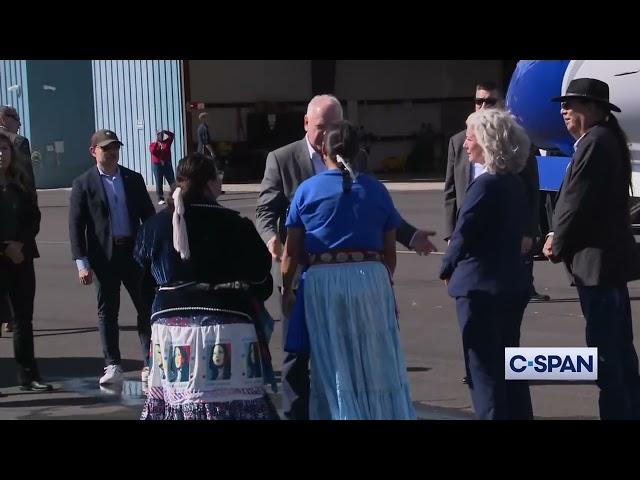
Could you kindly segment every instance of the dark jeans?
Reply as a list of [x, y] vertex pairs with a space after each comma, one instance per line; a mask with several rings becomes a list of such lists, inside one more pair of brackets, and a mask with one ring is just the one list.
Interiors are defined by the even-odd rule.
[[35, 380], [41, 380], [34, 355], [33, 320], [34, 303], [36, 283], [33, 259], [25, 259], [23, 263], [16, 265], [4, 260], [0, 268], [0, 274], [3, 278], [2, 282], [13, 308], [14, 315], [13, 322], [13, 338], [14, 354], [18, 369], [17, 374], [19, 383], [23, 385]]
[[524, 311], [529, 299], [529, 291], [518, 294], [491, 295], [483, 292], [474, 292], [467, 297], [456, 297], [457, 316], [462, 334], [465, 363], [469, 380], [469, 386], [475, 413], [479, 420], [533, 419], [532, 407], [528, 382], [519, 380], [505, 381], [504, 360], [504, 347], [518, 347], [520, 343], [520, 329]]
[[152, 164], [156, 187], [156, 191], [158, 200], [164, 200], [163, 181], [165, 178], [172, 189], [175, 184], [175, 177], [172, 165], [170, 162], [166, 162], [163, 164]]
[[[309, 420], [309, 401], [310, 391], [309, 354], [291, 353], [285, 352], [285, 356], [282, 367], [282, 402], [283, 412], [286, 418], [290, 420]], [[285, 343], [289, 324], [288, 320], [281, 311], [282, 300], [282, 296], [278, 288], [276, 294], [278, 301], [278, 316], [282, 320], [283, 330], [282, 344], [283, 348]]]
[[116, 365], [121, 363], [121, 357], [119, 347], [119, 333], [118, 318], [120, 303], [120, 285], [123, 283], [137, 311], [137, 328], [145, 365], [149, 366], [149, 360], [151, 332], [150, 320], [151, 306], [153, 299], [153, 290], [149, 291], [149, 285], [144, 280], [143, 270], [135, 262], [132, 255], [133, 245], [114, 246], [112, 259], [106, 264], [94, 269], [94, 282], [97, 295], [99, 328], [106, 365]]
[[607, 287], [603, 286], [581, 287], [577, 288], [586, 322], [586, 342], [588, 347], [598, 347], [598, 377], [597, 384], [600, 389], [599, 406], [601, 419], [640, 419], [640, 380], [637, 354], [633, 344], [632, 318], [628, 287]]

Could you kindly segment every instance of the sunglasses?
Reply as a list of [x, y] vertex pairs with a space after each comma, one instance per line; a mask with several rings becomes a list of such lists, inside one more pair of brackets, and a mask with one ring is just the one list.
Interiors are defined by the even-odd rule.
[[486, 98], [475, 98], [474, 103], [478, 106], [485, 104], [489, 106], [493, 106], [497, 104], [498, 100], [498, 99], [490, 97]]

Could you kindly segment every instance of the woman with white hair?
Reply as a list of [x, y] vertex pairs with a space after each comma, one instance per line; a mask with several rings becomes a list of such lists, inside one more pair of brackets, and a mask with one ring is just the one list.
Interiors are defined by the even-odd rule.
[[469, 186], [446, 254], [443, 260], [440, 276], [448, 285], [448, 292], [456, 301], [456, 309], [462, 336], [465, 362], [474, 409], [478, 419], [533, 419], [528, 383], [523, 381], [505, 381], [504, 362], [504, 347], [519, 347], [522, 317], [528, 301], [532, 280], [521, 254], [521, 243], [530, 214], [524, 185], [518, 174], [525, 166], [531, 144], [523, 129], [509, 112], [497, 109], [484, 109], [471, 114], [467, 120], [465, 147], [471, 162], [484, 166], [484, 173], [476, 177]]

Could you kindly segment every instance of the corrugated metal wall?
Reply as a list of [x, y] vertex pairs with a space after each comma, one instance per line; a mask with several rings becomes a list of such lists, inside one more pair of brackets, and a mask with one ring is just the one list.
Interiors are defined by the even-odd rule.
[[157, 130], [168, 129], [176, 134], [172, 149], [172, 158], [175, 169], [177, 162], [186, 152], [184, 133], [184, 105], [181, 73], [182, 69], [181, 61], [176, 60], [92, 60], [93, 72], [96, 129], [107, 128], [116, 132], [124, 145], [121, 154], [121, 164], [142, 174], [148, 185], [154, 184], [148, 147], [150, 142], [155, 140]]
[[[30, 126], [28, 102], [27, 73], [26, 60], [0, 60], [0, 105], [13, 105], [20, 115], [22, 126], [20, 132], [23, 136], [30, 138]], [[8, 89], [14, 86], [19, 86], [18, 90], [14, 89], [10, 90]]]

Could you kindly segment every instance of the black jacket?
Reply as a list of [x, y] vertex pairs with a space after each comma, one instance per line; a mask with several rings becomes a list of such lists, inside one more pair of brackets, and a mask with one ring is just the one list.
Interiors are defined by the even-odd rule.
[[622, 286], [630, 280], [640, 278], [635, 243], [631, 228], [629, 186], [623, 163], [622, 150], [613, 132], [605, 126], [596, 125], [585, 134], [579, 142], [571, 163], [565, 175], [553, 216], [553, 253], [565, 262], [574, 283], [578, 286]]
[[13, 133], [8, 130], [4, 126], [0, 126], [0, 133], [8, 137], [13, 143], [18, 155], [18, 164], [27, 174], [31, 180], [34, 190], [35, 188], [35, 180], [33, 167], [31, 159], [31, 153], [29, 141], [26, 137]]
[[[111, 229], [110, 212], [107, 197], [97, 167], [93, 166], [83, 174], [76, 178], [73, 182], [69, 211], [69, 235], [73, 260], [87, 256], [92, 268], [104, 264], [111, 259], [113, 250], [113, 237]], [[118, 166], [123, 181], [132, 236], [135, 238], [141, 223], [156, 213], [142, 176], [138, 173], [122, 166]]]
[[[0, 243], [11, 240], [18, 241], [23, 243], [22, 254], [28, 259], [38, 258], [39, 254], [36, 246], [35, 237], [39, 233], [40, 227], [41, 213], [38, 207], [37, 198], [33, 192], [24, 190], [14, 183], [9, 183], [4, 187], [0, 187]], [[4, 251], [4, 244], [0, 249]]]

